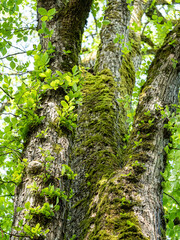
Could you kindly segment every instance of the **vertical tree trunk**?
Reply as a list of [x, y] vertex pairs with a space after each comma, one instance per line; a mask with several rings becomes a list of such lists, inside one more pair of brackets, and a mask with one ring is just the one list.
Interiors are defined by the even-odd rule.
[[[135, 67], [138, 68], [140, 61], [140, 36], [131, 32], [130, 37], [127, 26], [135, 20], [140, 24], [143, 13], [153, 0], [143, 3], [140, 1], [135, 1], [135, 6], [130, 20], [130, 13], [126, 1], [109, 1], [106, 9], [104, 18], [109, 20], [111, 24], [103, 26], [102, 30], [100, 34], [101, 40], [97, 56], [97, 61], [95, 66], [95, 70], [100, 72], [93, 76], [89, 74], [85, 76], [85, 82], [83, 86], [83, 101], [82, 106], [79, 110], [79, 114], [78, 127], [75, 136], [72, 159], [72, 168], [78, 174], [76, 180], [72, 185], [75, 195], [73, 199], [70, 212], [71, 220], [67, 227], [67, 236], [70, 237], [72, 233], [76, 235], [78, 239], [91, 239], [94, 235], [91, 236], [91, 218], [89, 210], [89, 206], [93, 198], [95, 197], [99, 187], [99, 183], [105, 176], [106, 181], [115, 169], [120, 168], [125, 164], [123, 148], [125, 144], [124, 138], [127, 133], [127, 109], [124, 107], [127, 95], [131, 98], [133, 89], [135, 82]], [[133, 38], [132, 51], [124, 56], [122, 53], [123, 46], [126, 46], [127, 42]], [[120, 42], [114, 43], [117, 34], [124, 35]], [[125, 100], [119, 105], [117, 99]], [[102, 239], [106, 236], [102, 235]]]
[[[56, 198], [49, 198], [45, 196], [41, 196], [41, 190], [51, 185], [58, 189], [59, 187], [68, 196], [69, 187], [69, 183], [67, 179], [61, 176], [62, 163], [69, 165], [69, 156], [72, 139], [71, 132], [67, 129], [59, 126], [57, 109], [61, 108], [60, 102], [64, 99], [65, 93], [63, 89], [59, 88], [57, 91], [50, 90], [44, 95], [40, 104], [39, 115], [45, 117], [41, 125], [29, 131], [29, 135], [23, 152], [23, 158], [27, 159], [27, 166], [24, 170], [22, 181], [16, 189], [14, 204], [15, 211], [13, 223], [13, 227], [19, 227], [19, 223], [22, 219], [20, 226], [24, 226], [25, 236], [29, 234], [28, 230], [29, 226], [34, 227], [39, 223], [43, 231], [47, 229], [50, 230], [46, 238], [49, 239], [64, 239], [64, 230], [67, 218], [67, 201], [62, 198], [59, 204], [61, 209], [53, 214], [52, 209], [47, 211], [52, 214], [45, 216], [41, 214], [33, 215], [32, 219], [25, 218], [25, 203], [29, 202], [31, 208], [42, 207], [46, 203], [56, 205]], [[81, 42], [85, 24], [89, 13], [92, 2], [92, 0], [82, 1], [84, 0], [74, 0], [66, 1], [62, 0], [58, 1], [53, 0], [49, 1], [44, 1], [40, 0], [37, 2], [38, 8], [44, 8], [48, 10], [52, 8], [56, 8], [56, 16], [46, 25], [49, 29], [54, 31], [51, 41], [55, 49], [54, 56], [49, 64], [54, 73], [56, 70], [63, 71], [71, 71], [71, 68], [78, 63], [78, 57], [81, 47]], [[42, 35], [41, 40], [42, 49], [48, 49], [48, 45], [49, 39], [45, 38]], [[10, 239], [16, 239], [16, 236], [20, 236], [18, 232], [13, 228]], [[46, 136], [42, 138], [36, 136], [42, 132], [40, 131], [46, 131]], [[24, 209], [21, 211], [17, 211], [17, 206]], [[38, 16], [39, 20], [39, 28], [41, 28], [40, 16]], [[68, 51], [70, 49], [71, 53], [67, 54], [63, 51]], [[29, 237], [23, 237], [23, 239], [29, 239]], [[34, 189], [31, 185], [37, 186]], [[42, 239], [41, 235], [38, 239]]]

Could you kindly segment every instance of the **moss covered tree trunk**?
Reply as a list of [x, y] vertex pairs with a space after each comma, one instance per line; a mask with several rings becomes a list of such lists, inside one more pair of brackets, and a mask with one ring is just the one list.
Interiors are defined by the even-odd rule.
[[[59, 240], [70, 239], [74, 234], [74, 239], [98, 239], [105, 240], [128, 239], [145, 239], [158, 240], [163, 239], [163, 233], [165, 226], [163, 216], [161, 178], [160, 172], [164, 170], [165, 164], [165, 154], [163, 149], [168, 142], [170, 136], [164, 125], [167, 121], [161, 114], [161, 110], [167, 106], [173, 111], [172, 105], [177, 103], [180, 80], [179, 68], [180, 60], [180, 26], [178, 25], [170, 32], [151, 65], [148, 74], [147, 80], [142, 88], [130, 138], [126, 150], [124, 137], [127, 132], [126, 111], [123, 104], [117, 102], [118, 98], [125, 99], [127, 94], [131, 99], [135, 80], [135, 70], [139, 66], [140, 58], [140, 34], [129, 32], [128, 27], [134, 19], [138, 19], [139, 25], [143, 13], [152, 1], [135, 1], [135, 8], [131, 16], [127, 6], [126, 0], [109, 0], [105, 13], [105, 18], [111, 23], [102, 27], [101, 34], [101, 42], [97, 56], [94, 75], [84, 72], [83, 76], [84, 80], [82, 90], [83, 96], [82, 105], [78, 109], [78, 121], [76, 130], [72, 134], [68, 129], [60, 127], [57, 111], [65, 94], [61, 88], [47, 92], [41, 102], [40, 116], [45, 116], [42, 124], [30, 132], [23, 153], [23, 158], [27, 158], [27, 165], [24, 169], [22, 183], [16, 188], [15, 199], [15, 211], [13, 225], [17, 227], [20, 221], [20, 225], [34, 227], [39, 223], [43, 231], [49, 228], [49, 232], [44, 238], [42, 234], [33, 239], [55, 239]], [[78, 63], [78, 56], [81, 49], [82, 34], [93, 0], [46, 1], [38, 0], [38, 7], [42, 7], [47, 9], [56, 8], [57, 14], [48, 24], [48, 28], [55, 30], [51, 40], [56, 50], [50, 64], [53, 71], [58, 70], [63, 72], [70, 71], [72, 67]], [[40, 195], [41, 191], [49, 185], [53, 185], [68, 194], [70, 187], [74, 190], [74, 196], [68, 201], [62, 198], [58, 204], [60, 206], [59, 210], [52, 213], [52, 209], [48, 209], [49, 215], [38, 214], [27, 220], [25, 210], [20, 211], [19, 207], [24, 208], [25, 202], [30, 202], [30, 208], [41, 207], [46, 203], [55, 205], [55, 199]], [[68, 164], [77, 175], [72, 183], [61, 175], [62, 164]], [[124, 56], [122, 52], [123, 48], [132, 37], [133, 41], [132, 51]], [[124, 36], [120, 43], [113, 43], [117, 33]], [[14, 229], [11, 234], [11, 239], [18, 239], [20, 233]], [[41, 42], [43, 49], [47, 49], [48, 43], [47, 39], [42, 37]], [[45, 138], [36, 138], [37, 134], [48, 129]], [[27, 186], [35, 184], [39, 190]], [[65, 55], [64, 51], [70, 50], [71, 54]], [[174, 69], [173, 60], [178, 61]], [[27, 235], [22, 239], [30, 239]], [[39, 16], [39, 29], [41, 24]], [[173, 40], [175, 46], [170, 44]]]

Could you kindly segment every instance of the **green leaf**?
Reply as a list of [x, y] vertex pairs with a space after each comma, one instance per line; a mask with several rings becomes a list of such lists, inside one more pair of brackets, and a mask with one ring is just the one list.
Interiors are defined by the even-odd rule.
[[10, 63], [10, 66], [13, 70], [16, 66], [16, 65], [12, 60]]
[[19, 212], [23, 210], [25, 208], [19, 207], [17, 207], [16, 210], [16, 212]]
[[28, 39], [28, 38], [26, 35], [24, 38], [23, 36], [23, 39], [26, 43]]
[[4, 120], [5, 122], [10, 123], [10, 118], [9, 117], [5, 117]]
[[116, 37], [113, 41], [114, 43], [118, 43], [119, 41], [119, 37]]
[[42, 89], [45, 90], [52, 88], [47, 84], [46, 84], [42, 86]]
[[72, 69], [73, 75], [75, 75], [77, 73], [78, 69], [77, 65], [75, 65]]
[[101, 23], [103, 23], [103, 25], [109, 25], [110, 23], [110, 21], [109, 20], [105, 20]]
[[67, 101], [66, 103], [63, 99], [61, 102], [61, 106], [62, 104], [63, 108], [68, 109], [69, 105], [67, 103]]
[[56, 10], [57, 9], [53, 8], [49, 10], [47, 15], [49, 16], [53, 16], [56, 12]]
[[74, 83], [73, 86], [72, 86], [74, 91], [76, 92], [77, 90], [77, 85], [78, 84]]
[[69, 101], [69, 96], [67, 95], [66, 94], [65, 99], [68, 103]]
[[25, 207], [27, 210], [30, 209], [30, 202], [29, 201], [25, 203]]
[[48, 16], [43, 16], [41, 19], [41, 21], [47, 21], [48, 20]]
[[46, 78], [46, 74], [44, 73], [40, 73], [39, 76], [43, 78]]
[[20, 231], [23, 230], [19, 227], [14, 226], [13, 229], [15, 229], [16, 231]]
[[7, 53], [7, 49], [5, 47], [0, 50], [3, 55], [3, 56]]
[[44, 30], [43, 29], [39, 29], [38, 32], [39, 34], [43, 34], [44, 32]]
[[40, 15], [48, 15], [48, 13], [46, 9], [44, 8], [39, 8], [38, 11]]

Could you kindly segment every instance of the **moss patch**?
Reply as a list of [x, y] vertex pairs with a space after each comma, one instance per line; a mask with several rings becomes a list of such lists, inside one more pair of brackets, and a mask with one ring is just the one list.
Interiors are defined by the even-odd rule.
[[[110, 71], [109, 70], [105, 70], [95, 76], [88, 73], [86, 75], [83, 87], [83, 103], [79, 117], [78, 128], [82, 131], [76, 142], [75, 155], [76, 158], [80, 157], [81, 159], [84, 158], [84, 162], [86, 166], [88, 175], [88, 181], [96, 183], [98, 178], [99, 180], [105, 174], [110, 175], [115, 168], [121, 165], [119, 157], [120, 153], [120, 146], [118, 146], [117, 139], [119, 139], [120, 134], [120, 128], [119, 121], [117, 113], [117, 106], [115, 94], [117, 86]], [[92, 176], [96, 176], [96, 179], [93, 179]]]
[[60, 144], [53, 144], [53, 151], [58, 154], [60, 153], [63, 148]]
[[[125, 130], [120, 127], [121, 120], [120, 119], [121, 115], [118, 115], [118, 106], [116, 99], [117, 84], [109, 70], [105, 70], [95, 76], [87, 72], [83, 87], [83, 101], [79, 117], [78, 128], [79, 134], [75, 142], [75, 157], [78, 164], [84, 167], [84, 172], [86, 175], [86, 179], [79, 188], [79, 192], [84, 192], [88, 193], [86, 197], [74, 204], [73, 208], [77, 210], [83, 208], [87, 209], [85, 219], [81, 221], [80, 228], [81, 233], [77, 237], [78, 240], [85, 239], [92, 240], [99, 239], [97, 240], [136, 239], [146, 239], [141, 232], [137, 217], [134, 214], [133, 207], [140, 203], [132, 196], [132, 192], [136, 195], [135, 185], [138, 186], [140, 177], [144, 170], [143, 164], [136, 163], [135, 165], [127, 167], [127, 169], [122, 171], [116, 171], [123, 165], [122, 158], [118, 157], [123, 155], [120, 146], [124, 145], [121, 137]], [[118, 143], [117, 139], [121, 139]], [[127, 67], [126, 72], [129, 71]]]
[[[92, 240], [96, 239], [101, 240], [112, 240], [110, 239], [118, 240], [122, 239], [135, 240], [149, 240], [142, 233], [139, 225], [138, 220], [134, 213], [133, 207], [139, 204], [138, 200], [132, 196], [132, 192], [136, 197], [136, 190], [133, 181], [129, 178], [130, 174], [122, 174], [125, 172], [119, 172], [113, 177], [105, 183], [106, 185], [105, 190], [103, 184], [99, 185], [97, 193], [98, 199], [96, 203], [94, 199], [92, 199], [89, 210], [87, 218], [82, 223], [82, 227], [84, 227], [84, 236], [88, 236], [88, 240]], [[126, 173], [134, 173], [134, 178], [138, 177], [139, 173], [135, 172], [133, 168], [130, 166]], [[137, 187], [139, 187], [138, 184], [138, 178], [137, 181]], [[85, 239], [83, 237], [79, 239]]]

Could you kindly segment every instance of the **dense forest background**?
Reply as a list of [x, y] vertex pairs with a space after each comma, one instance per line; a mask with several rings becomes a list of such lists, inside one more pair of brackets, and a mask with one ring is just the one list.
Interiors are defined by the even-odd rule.
[[[180, 239], [180, 160], [180, 110], [177, 99], [179, 88], [180, 57], [178, 52], [180, 48], [180, 31], [179, 22], [180, 0], [152, 0], [147, 1], [131, 0], [113, 1], [97, 0], [84, 2], [79, 0], [75, 1], [43, 1], [1, 0], [0, 5], [0, 100], [0, 170], [0, 239], [56, 239], [92, 239], [150, 239]], [[150, 211], [150, 216], [157, 213], [156, 219], [140, 225], [132, 213], [134, 210], [141, 220], [141, 202], [146, 201], [156, 194], [148, 195], [148, 183], [153, 179], [158, 179], [150, 183], [156, 187], [157, 200], [144, 207]], [[157, 225], [157, 235], [150, 236], [151, 227], [147, 227], [149, 223]], [[129, 187], [123, 190], [118, 187], [117, 181]], [[140, 184], [147, 184], [147, 192], [140, 189]], [[104, 192], [113, 197], [109, 200], [105, 198]], [[154, 178], [147, 180], [149, 175], [154, 171]], [[163, 207], [160, 202], [163, 185]], [[109, 211], [104, 210], [102, 204], [107, 208], [112, 205]], [[153, 162], [157, 155], [161, 161]], [[117, 217], [116, 207], [122, 218]], [[133, 200], [137, 193], [139, 199]], [[100, 214], [107, 217], [106, 222]], [[138, 190], [134, 190], [134, 186], [138, 186]], [[122, 227], [127, 232], [121, 232]], [[144, 161], [144, 155], [148, 160]], [[57, 230], [59, 225], [61, 230]]]

